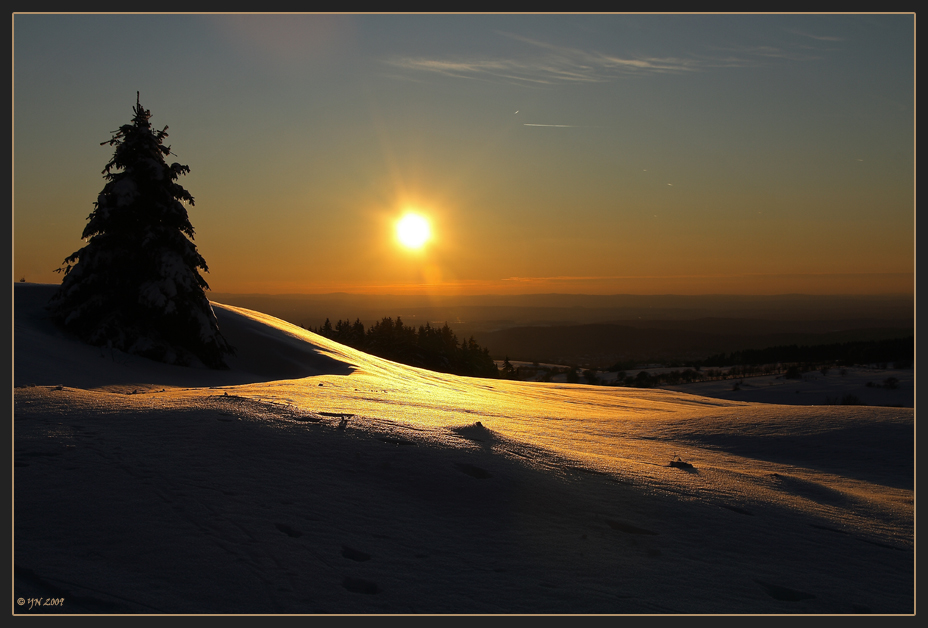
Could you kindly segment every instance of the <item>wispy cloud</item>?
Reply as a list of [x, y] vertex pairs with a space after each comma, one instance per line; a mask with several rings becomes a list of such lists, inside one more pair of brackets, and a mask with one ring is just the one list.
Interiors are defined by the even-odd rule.
[[476, 80], [502, 80], [529, 85], [604, 83], [625, 77], [661, 74], [676, 75], [726, 68], [740, 68], [758, 66], [777, 60], [799, 62], [820, 58], [823, 44], [841, 41], [841, 38], [795, 31], [789, 32], [810, 41], [779, 42], [775, 45], [750, 45], [708, 46], [702, 50], [691, 54], [661, 57], [642, 55], [623, 55], [554, 44], [509, 32], [498, 32], [499, 36], [524, 44], [524, 52], [502, 57], [459, 56], [454, 58], [418, 57], [398, 57], [385, 61], [394, 67], [417, 72], [429, 72], [457, 78]]
[[[401, 57], [388, 60], [389, 65], [403, 69], [436, 73], [458, 78], [504, 80], [529, 84], [598, 83], [612, 80], [621, 76], [660, 73], [678, 73], [698, 71], [703, 63], [692, 59], [645, 57], [625, 57], [555, 45], [510, 33], [499, 34], [532, 47], [531, 55], [508, 58], [487, 58], [465, 57], [439, 59], [423, 57]], [[543, 54], [538, 55], [538, 49], [544, 50]]]
[[676, 57], [632, 57], [628, 58], [574, 48], [554, 45], [534, 39], [511, 33], [500, 33], [501, 35], [537, 48], [547, 50], [550, 56], [548, 60], [556, 63], [545, 68], [553, 72], [569, 69], [572, 76], [586, 76], [597, 74], [604, 79], [610, 74], [621, 73], [678, 73], [699, 70], [699, 63], [692, 59], [683, 59]]
[[711, 49], [713, 56], [703, 59], [701, 63], [703, 67], [723, 68], [746, 67], [757, 66], [773, 60], [795, 61], [796, 62], [813, 60], [821, 57], [818, 51], [815, 47], [792, 45], [788, 46], [758, 45], [750, 46], [738, 45], [725, 47], [716, 46]]
[[790, 33], [804, 37], [810, 38], [818, 41], [831, 42], [837, 42], [844, 41], [844, 38], [838, 37], [837, 36], [819, 35], [814, 34], [800, 31], [794, 29], [789, 31]]
[[402, 69], [430, 72], [457, 78], [471, 79], [490, 78], [503, 79], [529, 83], [537, 83], [546, 84], [555, 82], [551, 77], [539, 72], [533, 65], [513, 60], [483, 59], [464, 59], [446, 60], [423, 58], [402, 57], [388, 60], [389, 64]]

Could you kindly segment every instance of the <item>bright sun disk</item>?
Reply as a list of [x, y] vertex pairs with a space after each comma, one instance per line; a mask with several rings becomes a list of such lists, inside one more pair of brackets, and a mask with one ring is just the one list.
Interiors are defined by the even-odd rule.
[[416, 249], [422, 247], [431, 236], [429, 222], [423, 216], [412, 213], [407, 213], [397, 222], [396, 231], [398, 240], [406, 247]]

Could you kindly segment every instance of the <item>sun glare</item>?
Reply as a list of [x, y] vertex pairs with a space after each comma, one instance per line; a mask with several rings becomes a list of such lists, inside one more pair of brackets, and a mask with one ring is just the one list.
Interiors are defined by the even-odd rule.
[[413, 213], [406, 213], [398, 222], [396, 226], [396, 231], [397, 237], [400, 243], [407, 248], [416, 249], [421, 248], [429, 239], [431, 235], [429, 223], [423, 216]]

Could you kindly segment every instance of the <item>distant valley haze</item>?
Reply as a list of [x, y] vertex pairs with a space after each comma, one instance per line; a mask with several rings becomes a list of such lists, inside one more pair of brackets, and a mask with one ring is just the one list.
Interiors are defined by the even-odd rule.
[[420, 296], [328, 294], [324, 295], [210, 294], [215, 301], [265, 312], [306, 328], [319, 328], [327, 318], [334, 325], [337, 320], [359, 321], [368, 326], [386, 317], [400, 317], [406, 326], [449, 325], [459, 337], [473, 337], [496, 358], [548, 361], [604, 367], [621, 360], [694, 360], [718, 353], [791, 344], [819, 344], [907, 337], [914, 334], [914, 298], [910, 296], [833, 296], [791, 295], [767, 296], [723, 295], [530, 295]]

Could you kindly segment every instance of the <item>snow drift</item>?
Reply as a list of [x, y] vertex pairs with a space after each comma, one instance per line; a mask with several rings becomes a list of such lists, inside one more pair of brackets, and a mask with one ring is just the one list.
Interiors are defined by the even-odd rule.
[[[914, 411], [910, 408], [749, 404], [663, 391], [469, 379], [406, 367], [355, 351], [258, 312], [213, 304], [223, 334], [237, 350], [226, 371], [171, 366], [78, 342], [50, 324], [43, 308], [55, 287], [17, 283], [14, 293], [14, 597], [24, 600], [15, 613], [914, 613]], [[37, 600], [63, 600], [54, 606], [29, 605]]]

